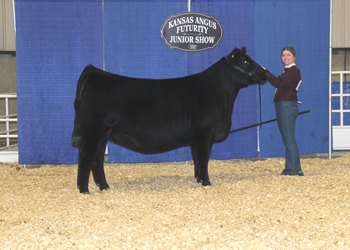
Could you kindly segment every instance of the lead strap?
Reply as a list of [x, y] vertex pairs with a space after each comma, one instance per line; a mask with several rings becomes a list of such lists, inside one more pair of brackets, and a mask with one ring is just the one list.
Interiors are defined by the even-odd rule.
[[300, 80], [295, 89], [295, 90], [297, 93], [301, 85], [302, 81], [303, 80]]

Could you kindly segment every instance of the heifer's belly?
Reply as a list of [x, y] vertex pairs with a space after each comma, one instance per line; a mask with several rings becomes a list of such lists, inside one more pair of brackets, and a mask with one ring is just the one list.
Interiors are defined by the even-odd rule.
[[184, 147], [189, 145], [189, 141], [188, 136], [184, 133], [176, 133], [176, 131], [157, 129], [146, 129], [141, 132], [140, 131], [120, 130], [118, 131], [114, 130], [109, 137], [109, 141], [116, 144], [136, 152], [144, 154], [154, 154], [161, 153], [173, 150], [179, 148]]

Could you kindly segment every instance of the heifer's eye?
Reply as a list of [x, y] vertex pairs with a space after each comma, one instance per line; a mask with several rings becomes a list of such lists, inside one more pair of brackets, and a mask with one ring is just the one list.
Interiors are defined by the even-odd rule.
[[244, 65], [248, 65], [249, 63], [249, 61], [248, 60], [244, 60], [243, 58], [242, 62]]

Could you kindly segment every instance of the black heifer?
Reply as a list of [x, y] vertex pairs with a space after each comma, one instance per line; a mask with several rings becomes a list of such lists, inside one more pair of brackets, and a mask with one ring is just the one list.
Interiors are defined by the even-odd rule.
[[217, 143], [225, 141], [229, 134], [234, 102], [240, 89], [253, 84], [263, 84], [268, 80], [269, 73], [250, 58], [246, 53], [246, 47], [240, 49], [235, 48], [230, 54], [223, 58], [203, 72], [185, 77], [170, 79], [140, 79], [122, 76], [102, 71], [90, 65], [85, 68], [78, 81], [76, 97], [74, 104], [76, 113], [72, 138], [72, 146], [79, 148], [78, 173], [77, 184], [81, 193], [89, 193], [88, 186], [90, 171], [92, 171], [95, 182], [102, 190], [108, 189], [103, 166], [104, 154], [107, 140], [133, 151], [145, 154], [153, 154], [165, 152], [186, 146], [190, 146], [194, 163], [195, 178], [204, 185], [211, 185], [208, 174], [208, 163], [213, 143]]

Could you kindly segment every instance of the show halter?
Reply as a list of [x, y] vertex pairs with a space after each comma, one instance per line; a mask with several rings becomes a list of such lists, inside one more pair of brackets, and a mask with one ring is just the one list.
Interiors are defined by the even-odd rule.
[[[225, 57], [225, 58], [230, 65], [234, 68], [241, 72], [242, 73], [247, 74], [251, 77], [255, 77], [255, 75], [257, 68], [261, 65], [257, 64], [257, 65], [253, 71], [247, 71], [241, 68], [236, 65], [231, 63], [228, 58], [229, 58], [229, 55], [228, 55], [226, 56]], [[235, 55], [232, 55], [232, 59], [234, 56]]]

